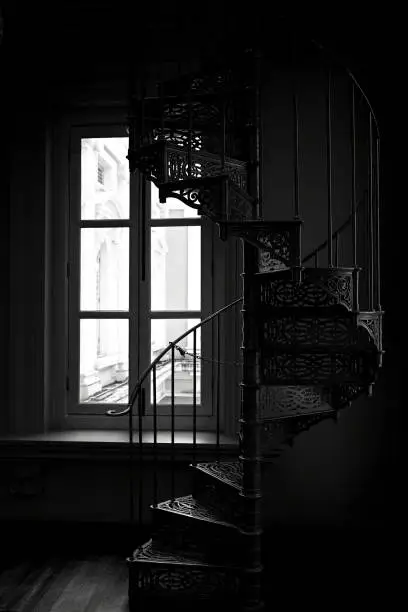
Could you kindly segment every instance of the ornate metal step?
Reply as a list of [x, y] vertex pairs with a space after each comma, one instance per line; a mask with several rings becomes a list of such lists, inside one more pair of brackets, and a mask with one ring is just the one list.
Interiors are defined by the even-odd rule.
[[367, 385], [374, 381], [377, 362], [375, 351], [365, 352], [346, 347], [342, 350], [317, 350], [313, 352], [299, 352], [293, 351], [289, 348], [283, 352], [272, 352], [261, 351], [260, 360], [259, 377], [261, 385], [319, 385], [330, 386], [335, 384], [358, 383]]
[[153, 513], [155, 531], [165, 549], [191, 551], [203, 553], [206, 562], [215, 563], [227, 563], [235, 565], [239, 565], [241, 550], [238, 526], [227, 520], [223, 511], [202, 503], [193, 496], [189, 495], [160, 503], [156, 506], [151, 506]]
[[[164, 134], [165, 139], [158, 140], [142, 147], [130, 147], [128, 155], [130, 171], [134, 172], [137, 168], [141, 172], [158, 187], [165, 184], [194, 179], [224, 175], [228, 175], [237, 186], [245, 191], [247, 180], [247, 163], [236, 159], [226, 158], [223, 166], [220, 155], [203, 151], [201, 135], [197, 134], [190, 141], [187, 135], [181, 132], [170, 132]], [[189, 141], [191, 145], [191, 151], [189, 151]], [[163, 187], [159, 190], [163, 193]], [[173, 190], [178, 188], [174, 185]]]
[[[351, 312], [353, 305], [353, 280], [354, 268], [305, 268], [302, 273], [302, 281], [298, 282], [292, 279], [289, 271], [260, 273], [255, 275], [255, 282], [258, 286], [257, 290], [259, 302], [259, 307], [262, 311], [262, 318], [268, 318], [268, 312], [272, 309], [279, 309], [281, 315], [286, 311], [293, 315], [293, 309], [297, 309], [299, 315], [303, 314], [300, 309], [316, 309], [317, 314], [321, 308], [341, 307]], [[269, 316], [278, 316], [274, 311]]]
[[209, 564], [190, 555], [174, 553], [161, 550], [160, 544], [150, 540], [135, 551], [132, 557], [127, 559], [129, 570], [129, 602], [131, 611], [148, 608], [142, 607], [161, 603], [165, 605], [171, 602], [182, 610], [184, 605], [195, 606], [201, 602], [216, 602], [236, 605], [238, 601], [238, 571], [234, 568], [227, 566]]
[[201, 99], [205, 100], [209, 97], [213, 96], [240, 95], [244, 89], [248, 88], [250, 84], [248, 77], [250, 74], [249, 67], [250, 56], [247, 54], [235, 54], [221, 64], [219, 61], [206, 62], [205, 67], [201, 62], [200, 69], [180, 75], [176, 78], [163, 83], [163, 89], [162, 93], [165, 98], [170, 97], [191, 96], [195, 99]]
[[[380, 311], [360, 311], [357, 316], [357, 325], [365, 329], [368, 333], [374, 344], [379, 352], [380, 358], [383, 352], [382, 335], [382, 324], [384, 312]], [[379, 360], [379, 365], [381, 368], [382, 362], [381, 357]]]
[[323, 387], [303, 385], [290, 385], [288, 386], [261, 386], [258, 393], [257, 412], [257, 420], [267, 420], [272, 418], [301, 415], [311, 413], [328, 411], [332, 410], [330, 403], [330, 392]]
[[319, 313], [306, 314], [304, 310], [298, 315], [294, 313], [275, 316], [269, 311], [269, 316], [259, 321], [260, 348], [266, 351], [273, 349], [280, 345], [301, 351], [316, 348], [339, 348], [357, 344], [358, 339], [357, 328], [355, 324], [355, 315], [347, 312], [330, 314], [323, 310]]
[[220, 175], [202, 178], [190, 179], [183, 181], [168, 183], [159, 185], [159, 198], [164, 203], [168, 197], [175, 197], [187, 205], [197, 209], [199, 213], [208, 217], [215, 222], [233, 220], [241, 221], [253, 218], [255, 213], [254, 200], [251, 196], [237, 185], [229, 175]]
[[[330, 407], [322, 411], [317, 411], [302, 415], [279, 417], [271, 419], [265, 420], [257, 426], [261, 428], [261, 435], [260, 456], [263, 461], [275, 461], [280, 454], [289, 446], [291, 446], [298, 435], [324, 420], [330, 418], [336, 418], [336, 411]], [[255, 434], [255, 428], [253, 423], [240, 419], [241, 426], [240, 439], [240, 448], [241, 456], [245, 457], [249, 454], [249, 450], [253, 445], [252, 439]]]
[[212, 462], [200, 463], [190, 466], [194, 469], [212, 479], [215, 479], [221, 483], [233, 489], [239, 494], [242, 490], [242, 466], [238, 460], [233, 462]]
[[258, 248], [258, 269], [259, 273], [272, 272], [279, 270], [288, 270], [293, 266], [298, 266], [300, 255], [300, 234], [303, 221], [299, 220], [279, 221], [270, 221], [248, 220], [241, 222], [228, 222], [222, 223], [223, 230], [225, 235], [233, 235], [241, 237]]
[[240, 495], [242, 491], [242, 467], [239, 461], [233, 462], [205, 463], [190, 466], [194, 469], [194, 498], [206, 506], [215, 510], [215, 512], [222, 512], [222, 515], [230, 522], [237, 525], [241, 525], [244, 514], [244, 503], [243, 499]]

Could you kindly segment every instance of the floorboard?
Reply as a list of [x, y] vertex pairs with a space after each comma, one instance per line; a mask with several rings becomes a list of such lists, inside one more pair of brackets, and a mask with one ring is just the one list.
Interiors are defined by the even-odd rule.
[[128, 612], [127, 593], [128, 576], [125, 561], [121, 556], [82, 556], [73, 559], [53, 557], [20, 561], [12, 560], [8, 562], [3, 559], [2, 568], [0, 572], [0, 612]]

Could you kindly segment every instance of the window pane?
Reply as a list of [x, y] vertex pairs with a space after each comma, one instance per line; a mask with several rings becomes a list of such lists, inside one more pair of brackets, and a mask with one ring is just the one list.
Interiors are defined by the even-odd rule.
[[159, 200], [158, 188], [151, 182], [151, 215], [152, 219], [179, 218], [195, 218], [199, 217], [197, 210], [188, 206], [176, 198], [168, 198], [166, 203], [160, 203]]
[[[179, 343], [180, 348], [186, 352], [183, 356], [176, 348], [175, 352], [175, 379], [174, 383], [175, 397], [175, 404], [193, 404], [193, 332]], [[168, 346], [169, 342], [173, 341], [185, 331], [198, 323], [200, 319], [152, 319], [151, 324], [151, 360], [153, 361], [164, 348]], [[156, 396], [158, 405], [171, 405], [171, 349], [160, 361], [156, 367]], [[196, 363], [196, 398], [197, 406], [200, 402], [201, 374], [201, 360], [197, 358]], [[199, 357], [201, 353], [201, 328], [197, 330], [196, 353]], [[151, 390], [151, 402], [153, 402], [153, 390]]]
[[201, 228], [197, 226], [178, 226], [176, 227], [151, 227], [151, 310], [201, 310]]
[[128, 310], [129, 304], [129, 228], [82, 228], [81, 235], [80, 306], [81, 310]]
[[104, 219], [129, 219], [129, 172], [127, 156], [128, 150], [128, 137], [116, 137], [114, 138], [86, 138], [81, 140], [81, 219], [87, 220]]
[[80, 324], [80, 375], [79, 402], [84, 403], [110, 403], [115, 404], [128, 403], [128, 373], [129, 365], [128, 337], [129, 331], [128, 320], [108, 319], [81, 319]]

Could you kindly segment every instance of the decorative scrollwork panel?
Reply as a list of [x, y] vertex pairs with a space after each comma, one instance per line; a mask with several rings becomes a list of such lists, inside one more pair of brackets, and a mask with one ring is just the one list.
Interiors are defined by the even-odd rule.
[[132, 173], [138, 170], [146, 175], [148, 179], [158, 185], [166, 180], [166, 162], [164, 149], [161, 143], [153, 143], [153, 144], [134, 150], [129, 150], [128, 158], [129, 162], [129, 170]]
[[246, 187], [246, 165], [243, 161], [241, 164], [232, 160], [226, 160], [225, 167], [222, 167], [221, 158], [202, 152], [193, 152], [191, 155], [191, 166], [188, 152], [174, 147], [167, 147], [168, 181], [173, 182], [180, 181], [192, 178], [196, 178], [213, 177], [222, 174], [228, 174], [232, 181], [244, 190]]
[[261, 386], [259, 390], [258, 411], [258, 418], [265, 419], [281, 416], [289, 416], [311, 412], [315, 412], [322, 408], [323, 405], [327, 406], [327, 396], [321, 388], [302, 385], [296, 386]]
[[210, 180], [215, 177], [211, 177], [209, 181], [201, 178], [191, 182], [187, 181], [185, 186], [181, 182], [179, 189], [173, 184], [163, 184], [159, 186], [159, 195], [161, 200], [171, 197], [177, 198], [189, 206], [198, 210], [201, 214], [205, 215], [214, 220], [220, 219], [225, 217], [225, 198], [224, 185], [222, 180]]
[[353, 322], [351, 317], [334, 315], [330, 317], [325, 316], [299, 317], [295, 314], [292, 316], [275, 317], [271, 316], [267, 318], [267, 310], [259, 325], [261, 334], [260, 339], [261, 347], [266, 349], [271, 346], [278, 344], [288, 344], [296, 346], [300, 345], [333, 347], [354, 344], [356, 340], [354, 330]]
[[279, 232], [259, 232], [256, 239], [261, 243], [269, 247], [270, 250], [260, 250], [258, 257], [258, 266], [259, 272], [267, 272], [281, 269], [285, 269], [292, 263], [293, 257], [293, 246], [291, 236], [291, 232], [287, 230]]
[[179, 595], [193, 597], [199, 600], [211, 599], [218, 596], [233, 595], [238, 592], [238, 577], [236, 572], [228, 569], [224, 570], [207, 565], [199, 559], [187, 558], [181, 553], [159, 550], [154, 548], [151, 540], [137, 550], [131, 559], [130, 568], [129, 585], [132, 596], [136, 598], [141, 595], [141, 591], [153, 598], [166, 598]]
[[306, 277], [301, 283], [288, 279], [278, 279], [264, 278], [260, 277], [260, 304], [274, 307], [325, 307], [341, 305], [351, 311], [352, 305], [352, 279], [351, 274], [339, 272], [333, 275], [327, 274], [323, 274], [319, 277], [313, 278]]
[[261, 353], [261, 384], [270, 384], [288, 382], [288, 384], [315, 384], [333, 382], [343, 380], [345, 381], [362, 377], [367, 373], [362, 355], [350, 352], [341, 353], [295, 353], [269, 354]]
[[358, 317], [358, 325], [366, 330], [373, 341], [377, 349], [380, 351], [382, 350], [382, 313], [378, 312], [373, 312], [371, 313], [360, 313]]
[[331, 404], [336, 410], [344, 408], [349, 405], [362, 394], [364, 390], [364, 386], [357, 383], [343, 383], [345, 384], [333, 385], [331, 393]]
[[227, 218], [231, 220], [251, 220], [254, 215], [254, 201], [247, 192], [237, 186], [235, 183], [229, 182], [228, 187], [228, 195], [227, 214]]
[[318, 413], [294, 416], [290, 418], [285, 418], [281, 420], [277, 419], [264, 422], [262, 432], [262, 454], [265, 458], [274, 453], [279, 446], [292, 443], [296, 436], [321, 422], [326, 419], [334, 417], [335, 411], [329, 412], [329, 411]]

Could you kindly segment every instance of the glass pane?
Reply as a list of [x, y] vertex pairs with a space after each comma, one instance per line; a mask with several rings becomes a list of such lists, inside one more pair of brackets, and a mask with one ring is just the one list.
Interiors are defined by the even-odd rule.
[[176, 227], [151, 227], [151, 310], [201, 310], [201, 228], [197, 226], [178, 226]]
[[199, 217], [197, 210], [188, 206], [176, 198], [168, 198], [166, 203], [160, 203], [158, 188], [151, 182], [151, 218], [154, 219], [179, 218], [195, 218]]
[[[193, 405], [193, 332], [186, 337], [178, 345], [183, 351], [175, 350], [175, 379], [174, 383], [175, 397], [175, 404]], [[152, 319], [151, 324], [151, 360], [153, 361], [168, 344], [190, 328], [201, 321], [197, 319]], [[171, 349], [156, 366], [156, 396], [158, 405], [171, 405]], [[201, 385], [201, 361], [198, 357], [196, 361], [196, 403], [200, 404], [201, 397], [200, 393]], [[201, 356], [201, 328], [198, 328], [196, 338], [196, 355]], [[153, 389], [151, 389], [151, 402], [153, 402]]]
[[128, 310], [129, 304], [129, 228], [82, 228], [81, 233], [80, 306], [81, 310]]
[[118, 404], [127, 403], [128, 399], [129, 341], [129, 329], [128, 320], [110, 319], [81, 319], [80, 324], [80, 371], [79, 402], [84, 403], [105, 403]]
[[127, 157], [128, 149], [128, 137], [115, 137], [113, 138], [85, 138], [81, 140], [81, 219], [85, 220], [108, 219], [129, 219], [129, 170]]

